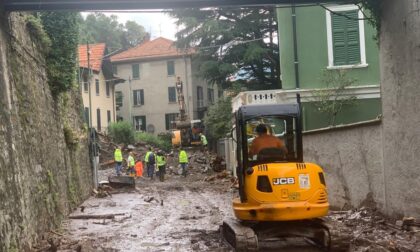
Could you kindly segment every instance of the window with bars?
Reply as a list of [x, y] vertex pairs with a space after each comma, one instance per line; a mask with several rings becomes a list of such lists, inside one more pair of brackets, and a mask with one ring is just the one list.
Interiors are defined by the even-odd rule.
[[142, 89], [138, 89], [140, 90], [133, 90], [133, 105], [135, 106], [144, 105], [144, 90]]
[[167, 74], [168, 76], [172, 76], [175, 75], [175, 66], [174, 61], [167, 61]]
[[140, 77], [140, 69], [139, 64], [133, 64], [132, 67], [132, 78], [135, 79], [139, 79]]
[[168, 98], [170, 103], [172, 103], [176, 102], [176, 91], [175, 87], [168, 87]]
[[165, 114], [165, 122], [166, 130], [170, 130], [175, 128], [175, 122], [178, 115], [178, 113], [168, 113], [170, 114]]
[[334, 66], [353, 65], [362, 63], [361, 62], [359, 23], [358, 16], [359, 10], [352, 10], [348, 11], [344, 11], [338, 12], [343, 15], [331, 14], [331, 30], [332, 36], [333, 58], [333, 62]]
[[134, 127], [136, 131], [146, 131], [146, 116], [134, 116], [133, 119]]

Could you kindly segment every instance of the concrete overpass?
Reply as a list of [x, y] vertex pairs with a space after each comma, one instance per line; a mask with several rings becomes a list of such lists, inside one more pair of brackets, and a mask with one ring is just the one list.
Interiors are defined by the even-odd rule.
[[276, 5], [298, 5], [324, 3], [344, 3], [355, 2], [351, 0], [3, 0], [3, 6], [5, 11], [27, 11], [50, 10], [74, 10], [78, 11], [99, 10], [118, 10], [141, 9], [161, 9], [180, 8], [203, 7], [230, 6], [253, 6]]

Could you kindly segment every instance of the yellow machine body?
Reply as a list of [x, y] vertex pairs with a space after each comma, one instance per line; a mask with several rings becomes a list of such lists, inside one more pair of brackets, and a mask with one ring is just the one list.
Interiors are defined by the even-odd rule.
[[246, 202], [241, 203], [239, 198], [233, 200], [233, 208], [236, 217], [241, 220], [258, 221], [286, 221], [308, 219], [320, 217], [327, 215], [329, 207], [325, 182], [323, 171], [318, 165], [311, 163], [271, 163], [267, 164], [263, 164], [252, 167], [252, 174], [247, 174], [245, 178], [245, 192], [247, 196]]
[[227, 242], [237, 251], [259, 251], [260, 246], [266, 241], [278, 241], [285, 237], [297, 236], [305, 238], [328, 250], [331, 244], [331, 238], [329, 230], [321, 217], [327, 216], [329, 208], [327, 190], [323, 171], [321, 167], [312, 163], [303, 162], [302, 122], [301, 118], [300, 97], [298, 96], [296, 104], [266, 104], [241, 106], [234, 114], [235, 124], [235, 131], [231, 134], [236, 143], [237, 174], [239, 187], [239, 197], [234, 199], [232, 203], [235, 219], [226, 219], [222, 226], [223, 235]]
[[180, 146], [181, 144], [181, 130], [175, 130], [171, 132], [172, 136], [171, 141], [173, 146]]

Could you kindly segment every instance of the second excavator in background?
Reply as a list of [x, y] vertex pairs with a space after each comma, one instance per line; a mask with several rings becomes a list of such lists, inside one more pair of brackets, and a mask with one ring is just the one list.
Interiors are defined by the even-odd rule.
[[203, 133], [204, 128], [203, 124], [201, 120], [190, 120], [190, 119], [186, 111], [186, 106], [183, 91], [183, 83], [178, 76], [175, 84], [179, 109], [179, 114], [175, 121], [172, 122], [174, 129], [171, 133], [172, 135], [172, 144], [174, 147], [185, 146], [197, 146], [201, 145], [200, 133]]

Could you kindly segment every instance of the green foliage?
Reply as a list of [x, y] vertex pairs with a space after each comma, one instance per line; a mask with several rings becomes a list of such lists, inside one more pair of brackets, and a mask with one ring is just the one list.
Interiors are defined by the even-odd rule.
[[41, 12], [40, 17], [45, 31], [51, 40], [51, 47], [46, 57], [47, 70], [48, 80], [53, 96], [56, 97], [61, 93], [70, 90], [75, 82], [76, 65], [78, 38], [78, 23], [77, 21], [78, 13], [72, 12], [58, 12]]
[[127, 21], [125, 25], [118, 22], [118, 17], [114, 15], [108, 16], [102, 13], [88, 14], [84, 20], [81, 15], [79, 16], [80, 28], [79, 33], [80, 35], [79, 44], [92, 43], [106, 43], [108, 48], [113, 51], [122, 48], [126, 49], [135, 46], [145, 39], [151, 36], [145, 31], [144, 27], [138, 24], [134, 21]]
[[76, 148], [79, 142], [79, 140], [76, 134], [72, 128], [67, 125], [64, 125], [64, 128], [63, 128], [66, 145], [71, 149], [72, 149]]
[[281, 88], [280, 78], [279, 47], [274, 41], [277, 36], [277, 23], [275, 9], [271, 7], [263, 7], [259, 8], [218, 8], [201, 10], [193, 8], [173, 11], [169, 14], [177, 20], [177, 25], [183, 28], [177, 34], [177, 46], [181, 48], [198, 47], [198, 56], [194, 59], [198, 61], [199, 75], [208, 81], [226, 87], [230, 86], [229, 76], [236, 74], [249, 81], [244, 84], [252, 82], [264, 89]]
[[36, 40], [38, 42], [39, 46], [44, 52], [48, 52], [50, 48], [52, 42], [48, 35], [45, 31], [44, 29], [40, 18], [36, 16], [32, 15], [27, 15], [26, 18], [26, 26], [30, 35], [32, 39]]
[[382, 3], [382, 1], [378, 0], [377, 0], [357, 0], [356, 3], [361, 5], [364, 9], [369, 10], [370, 14], [371, 12], [371, 17], [369, 17], [369, 21], [376, 29], [378, 33], [380, 32], [381, 24]]
[[137, 132], [136, 135], [136, 141], [141, 141], [165, 151], [169, 151], [172, 147], [171, 140], [171, 138], [168, 138], [166, 134], [161, 135], [157, 136], [154, 135], [146, 132]]
[[314, 92], [315, 100], [315, 105], [319, 111], [327, 114], [329, 119], [329, 125], [335, 126], [335, 120], [338, 113], [340, 113], [345, 106], [352, 106], [356, 104], [356, 97], [352, 96], [346, 95], [346, 88], [352, 86], [356, 81], [355, 79], [347, 77], [345, 70], [325, 70], [322, 77], [322, 81], [326, 84], [326, 88], [318, 90]]
[[120, 144], [122, 143], [126, 144], [130, 144], [134, 143], [135, 138], [134, 135], [134, 130], [132, 126], [129, 122], [125, 121], [118, 121], [120, 122], [111, 123], [108, 128], [108, 134], [112, 140], [116, 143]]
[[208, 112], [203, 121], [209, 138], [215, 139], [219, 139], [225, 137], [228, 132], [229, 134], [231, 127], [232, 113], [231, 98], [224, 98], [218, 100], [215, 104], [209, 107]]

